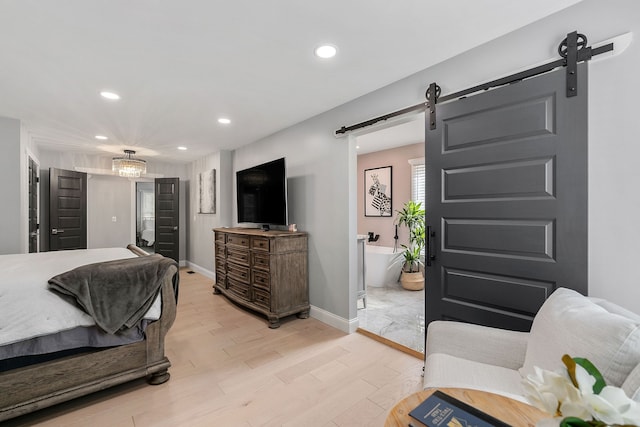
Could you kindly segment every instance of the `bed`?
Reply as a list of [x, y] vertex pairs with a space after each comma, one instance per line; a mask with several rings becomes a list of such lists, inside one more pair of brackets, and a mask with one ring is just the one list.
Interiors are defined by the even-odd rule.
[[155, 239], [155, 219], [143, 219], [143, 229], [141, 233], [141, 238], [146, 246], [151, 247], [154, 245]]
[[[12, 363], [17, 362], [16, 367], [10, 366], [0, 374], [0, 421], [8, 419], [138, 378], [146, 377], [150, 384], [162, 384], [168, 380], [170, 363], [164, 353], [164, 338], [175, 320], [179, 278], [177, 262], [157, 255], [150, 255], [133, 245], [123, 248], [97, 249], [0, 256], [0, 351], [5, 350], [3, 358]], [[78, 331], [94, 340], [95, 336], [84, 332], [94, 329], [100, 330], [101, 321], [92, 319], [78, 307], [64, 300], [73, 298], [67, 295], [57, 295], [48, 288], [56, 286], [56, 278], [66, 279], [68, 273], [82, 270], [86, 264], [115, 267], [117, 263], [142, 262], [153, 264], [157, 261], [163, 264], [162, 270], [157, 269], [157, 278], [153, 280], [157, 295], [148, 298], [132, 325], [121, 327], [116, 334], [124, 337], [107, 337], [106, 341], [70, 345], [78, 338]], [[31, 301], [31, 293], [42, 292], [38, 287], [45, 288], [45, 308], [39, 302], [28, 302], [31, 312], [27, 314], [17, 312], [10, 299]], [[57, 305], [68, 311], [78, 310], [72, 323], [57, 319], [53, 311]], [[29, 323], [39, 325], [23, 336], [15, 332], [18, 323]], [[51, 348], [51, 336], [72, 336], [50, 352], [41, 354]], [[25, 354], [24, 342], [28, 343], [27, 348], [35, 349], [33, 354]], [[126, 301], [116, 301], [117, 305], [126, 305]], [[111, 274], [106, 277], [118, 277]]]

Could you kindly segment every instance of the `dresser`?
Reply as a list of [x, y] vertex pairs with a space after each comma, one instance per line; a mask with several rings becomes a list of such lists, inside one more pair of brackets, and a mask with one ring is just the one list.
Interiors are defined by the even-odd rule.
[[280, 318], [294, 314], [301, 318], [307, 318], [309, 314], [308, 265], [308, 233], [272, 230], [268, 231], [250, 228], [214, 228], [216, 282], [214, 286], [214, 294], [222, 294], [233, 301], [245, 307], [265, 315], [268, 319], [270, 328], [280, 327]]

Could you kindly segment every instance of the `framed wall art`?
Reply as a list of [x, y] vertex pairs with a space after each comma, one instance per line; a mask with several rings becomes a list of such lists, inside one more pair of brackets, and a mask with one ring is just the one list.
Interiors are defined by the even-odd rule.
[[392, 166], [387, 166], [378, 168], [364, 170], [364, 186], [365, 216], [370, 217], [392, 217]]
[[199, 190], [199, 199], [198, 213], [203, 214], [216, 214], [216, 169], [211, 169], [211, 170], [200, 173], [198, 178]]

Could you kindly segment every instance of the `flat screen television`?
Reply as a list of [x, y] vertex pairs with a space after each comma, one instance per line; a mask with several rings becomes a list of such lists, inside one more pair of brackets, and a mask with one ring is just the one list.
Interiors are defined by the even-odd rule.
[[281, 158], [236, 172], [237, 194], [237, 211], [238, 223], [257, 223], [268, 229], [268, 225], [288, 225], [287, 210], [287, 192], [285, 158]]

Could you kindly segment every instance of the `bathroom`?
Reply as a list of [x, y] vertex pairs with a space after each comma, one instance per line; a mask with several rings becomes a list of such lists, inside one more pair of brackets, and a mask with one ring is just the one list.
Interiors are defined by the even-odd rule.
[[364, 244], [364, 288], [359, 292], [358, 309], [359, 330], [368, 335], [383, 341], [390, 341], [418, 355], [424, 351], [424, 290], [404, 290], [399, 281], [402, 266], [402, 262], [394, 262], [403, 249], [402, 245], [408, 244], [408, 229], [403, 226], [396, 226], [396, 211], [401, 209], [408, 200], [424, 201], [424, 114], [401, 124], [358, 136], [356, 141], [357, 151], [357, 193], [361, 199], [357, 204], [357, 226], [359, 242]]

